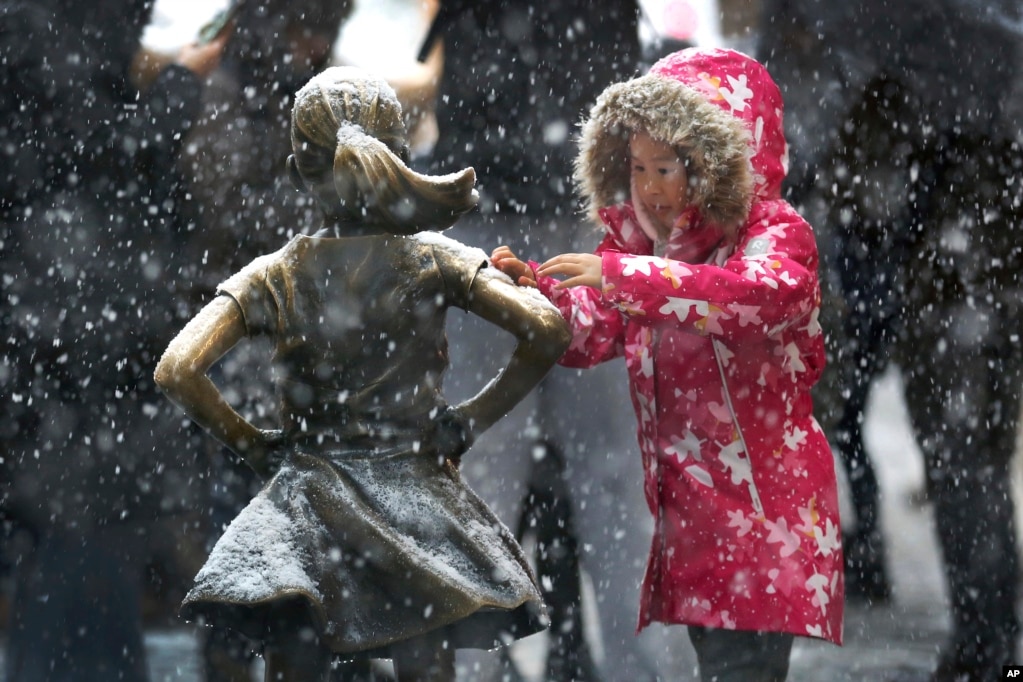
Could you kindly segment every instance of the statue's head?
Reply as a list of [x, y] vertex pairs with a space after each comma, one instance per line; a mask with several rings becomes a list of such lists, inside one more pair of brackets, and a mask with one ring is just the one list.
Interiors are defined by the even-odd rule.
[[289, 172], [296, 187], [315, 196], [329, 217], [343, 223], [377, 224], [397, 234], [449, 227], [458, 216], [474, 207], [478, 197], [473, 187], [475, 175], [471, 167], [456, 174], [437, 177], [421, 175], [408, 168], [409, 146], [400, 104], [394, 91], [386, 81], [355, 67], [331, 67], [312, 78], [296, 95], [292, 113], [291, 137], [293, 154], [288, 159]]
[[334, 151], [338, 129], [345, 126], [358, 126], [369, 135], [382, 141], [403, 158], [407, 158], [408, 150], [401, 106], [393, 89], [386, 81], [354, 67], [339, 66], [326, 69], [308, 81], [297, 93], [292, 112], [292, 142], [304, 142]]

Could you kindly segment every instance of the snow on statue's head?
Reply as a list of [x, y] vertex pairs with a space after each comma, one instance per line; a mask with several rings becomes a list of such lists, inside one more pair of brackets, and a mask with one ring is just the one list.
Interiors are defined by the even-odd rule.
[[424, 176], [408, 168], [409, 147], [400, 104], [394, 91], [386, 81], [355, 67], [331, 67], [314, 77], [297, 92], [292, 112], [291, 138], [293, 154], [288, 159], [289, 172], [296, 187], [315, 196], [328, 216], [339, 224], [373, 225], [394, 233], [406, 234], [449, 227], [457, 217], [475, 207], [479, 197], [474, 189], [475, 174], [472, 168], [444, 176]]
[[354, 67], [331, 67], [310, 79], [297, 93], [292, 112], [292, 136], [293, 146], [303, 142], [316, 146], [333, 149], [339, 129], [357, 127], [385, 144], [405, 162], [408, 158], [407, 137], [400, 104], [392, 87], [385, 81]]

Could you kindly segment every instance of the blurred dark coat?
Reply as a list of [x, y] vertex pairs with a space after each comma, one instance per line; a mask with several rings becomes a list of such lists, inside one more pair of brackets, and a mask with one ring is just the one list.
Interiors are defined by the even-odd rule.
[[[819, 417], [828, 432], [840, 409], [842, 387], [861, 380], [858, 367], [866, 361], [871, 376], [885, 361], [858, 356], [880, 352], [854, 345], [877, 343], [868, 338], [890, 336], [905, 317], [902, 298], [907, 260], [926, 265], [942, 248], [939, 232], [918, 224], [916, 193], [925, 181], [916, 170], [943, 146], [962, 148], [966, 138], [974, 140], [974, 149], [989, 148], [997, 158], [1009, 155], [1008, 146], [1020, 137], [1023, 106], [1023, 6], [1014, 0], [910, 0], [897, 6], [877, 0], [849, 4], [798, 0], [763, 0], [758, 54], [781, 87], [786, 103], [786, 128], [790, 146], [789, 188], [795, 201], [802, 203], [818, 233], [822, 259], [824, 294], [831, 303], [822, 307], [822, 323], [829, 332], [829, 368], [818, 387]], [[995, 251], [1018, 259], [1018, 248], [1001, 249], [1012, 236], [988, 222], [971, 236], [972, 260], [989, 261]], [[976, 279], [977, 266], [959, 262], [973, 273], [967, 276]], [[841, 362], [854, 355], [855, 368]], [[916, 285], [926, 278], [913, 276]]]
[[103, 681], [113, 679], [144, 681], [148, 676], [142, 634], [142, 575], [154, 542], [174, 546], [174, 535], [153, 525], [170, 512], [195, 509], [193, 450], [175, 408], [157, 394], [152, 378], [157, 359], [184, 315], [166, 274], [177, 239], [180, 189], [173, 162], [198, 109], [201, 84], [191, 72], [179, 66], [166, 67], [143, 93], [131, 82], [131, 65], [152, 9], [151, 0], [42, 0], [0, 3], [0, 270], [4, 279], [0, 311], [0, 454], [3, 458], [2, 511], [30, 541], [17, 557], [6, 663], [7, 679]]
[[1019, 133], [1022, 80], [1017, 76], [1023, 56], [1023, 7], [1015, 0], [905, 0], [895, 5], [884, 0], [842, 3], [813, 0], [763, 0], [759, 53], [782, 88], [786, 103], [786, 125], [792, 145], [791, 181], [797, 186], [834, 147], [841, 133], [840, 122], [847, 121], [869, 83], [881, 76], [900, 83], [910, 97], [917, 98], [918, 119], [907, 124], [936, 131], [956, 129], [1011, 139]]
[[131, 62], [152, 9], [150, 1], [129, 0], [80, 3], [67, 0], [5, 3], [0, 8], [0, 218], [2, 224], [3, 322], [4, 446], [10, 449], [6, 464], [15, 468], [16, 485], [5, 493], [11, 511], [34, 524], [122, 518], [138, 512], [143, 501], [151, 514], [180, 503], [161, 498], [159, 481], [173, 466], [154, 450], [166, 440], [160, 429], [176, 430], [181, 420], [161, 413], [151, 376], [156, 360], [178, 320], [175, 297], [164, 276], [176, 239], [179, 189], [173, 161], [198, 108], [201, 84], [191, 72], [177, 65], [166, 68], [144, 93], [129, 80]]
[[441, 1], [441, 11], [453, 17], [444, 32], [444, 70], [437, 103], [438, 140], [433, 153], [434, 172], [444, 172], [470, 165], [476, 169], [482, 199], [481, 210], [537, 213], [556, 208], [567, 213], [574, 211], [571, 180], [578, 123], [606, 85], [635, 76], [639, 52], [638, 3], [633, 0], [614, 0], [595, 4], [581, 0], [547, 0], [543, 2]]
[[173, 277], [190, 290], [188, 297], [193, 306], [211, 299], [217, 285], [259, 256], [274, 252], [305, 226], [318, 222], [320, 213], [311, 198], [295, 190], [287, 177], [285, 162], [291, 152], [290, 117], [294, 93], [328, 63], [341, 25], [353, 7], [347, 0], [304, 0], [298, 3], [281, 0], [256, 0], [243, 3], [219, 67], [215, 70], [204, 93], [200, 118], [187, 138], [179, 168], [187, 179], [190, 198], [187, 234]]
[[896, 361], [904, 382], [908, 412], [923, 459], [951, 603], [951, 636], [933, 679], [997, 680], [1004, 661], [1018, 659], [1018, 551], [1011, 484], [1023, 379], [1023, 358], [1017, 338], [1023, 313], [1023, 203], [1020, 113], [1023, 102], [1023, 5], [1013, 0], [915, 0], [894, 4], [878, 0], [849, 4], [796, 0], [768, 0], [760, 53], [785, 92], [797, 199], [821, 210], [816, 222], [824, 262], [837, 294], [826, 309], [845, 313], [845, 320], [821, 320], [832, 339], [833, 362], [820, 385], [833, 387], [825, 399], [842, 411], [850, 395], [861, 393], [888, 359]]

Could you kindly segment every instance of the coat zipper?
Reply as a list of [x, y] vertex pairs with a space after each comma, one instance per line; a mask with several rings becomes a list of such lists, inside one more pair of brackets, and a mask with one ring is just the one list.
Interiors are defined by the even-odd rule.
[[[739, 439], [742, 445], [743, 455], [749, 463], [749, 451], [731, 396], [720, 352], [718, 340], [712, 338], [712, 346], [723, 389], [723, 393]], [[750, 461], [750, 481], [748, 486], [754, 511], [762, 518], [766, 518], [764, 512], [761, 500], [753, 478], [753, 471], [752, 464]]]
[[[654, 370], [653, 377], [653, 398], [654, 408], [652, 412], [654, 443], [654, 464], [656, 468], [657, 486], [657, 518], [655, 530], [660, 546], [658, 558], [658, 592], [661, 592], [660, 588], [664, 581], [664, 576], [666, 569], [667, 552], [663, 496], [663, 480], [660, 459], [661, 450], [657, 439], [659, 434], [658, 373]], [[656, 358], [658, 348], [661, 338], [660, 330], [655, 328], [651, 330], [652, 335], [651, 346], [652, 358]]]

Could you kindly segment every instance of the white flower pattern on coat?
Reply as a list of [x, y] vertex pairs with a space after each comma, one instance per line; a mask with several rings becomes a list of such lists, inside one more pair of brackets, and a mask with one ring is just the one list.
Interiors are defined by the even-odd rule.
[[738, 485], [742, 483], [752, 484], [752, 468], [748, 459], [745, 455], [743, 444], [741, 440], [737, 439], [726, 445], [718, 443], [719, 449], [718, 459], [731, 473], [731, 480], [733, 484]]
[[738, 319], [738, 323], [740, 327], [746, 327], [750, 325], [759, 325], [764, 323], [760, 316], [761, 306], [749, 305], [745, 305], [736, 303], [727, 304], [728, 309], [736, 315]]
[[749, 517], [748, 519], [741, 509], [727, 512], [729, 519], [729, 527], [737, 528], [737, 537], [742, 537], [746, 535], [752, 530], [754, 523]]
[[686, 459], [690, 457], [699, 462], [703, 461], [701, 450], [703, 443], [691, 430], [686, 430], [681, 438], [673, 436], [671, 445], [665, 448], [665, 453], [676, 456], [678, 463], [683, 463]]
[[665, 315], [670, 314], [675, 314], [679, 322], [684, 322], [688, 317], [691, 309], [699, 316], [704, 318], [709, 315], [709, 305], [707, 301], [672, 297], [666, 297], [666, 303], [660, 308], [658, 312]]
[[807, 589], [814, 593], [813, 603], [820, 607], [822, 614], [826, 614], [828, 605], [830, 602], [830, 597], [828, 589], [830, 582], [827, 576], [818, 573], [813, 575], [807, 580], [806, 585]]
[[724, 99], [726, 100], [733, 111], [738, 112], [742, 112], [748, 105], [754, 93], [748, 86], [748, 78], [744, 73], [737, 78], [731, 75], [727, 75], [726, 78], [731, 88], [719, 87], [719, 91]]
[[788, 528], [788, 521], [783, 517], [778, 517], [775, 521], [765, 520], [765, 527], [770, 531], [766, 542], [779, 544], [780, 556], [787, 557], [793, 554], [799, 549], [801, 542], [798, 535]]
[[624, 267], [622, 275], [626, 277], [632, 276], [639, 273], [649, 277], [651, 273], [651, 267], [654, 271], [663, 270], [666, 266], [666, 261], [662, 258], [651, 256], [628, 256], [621, 259]]

